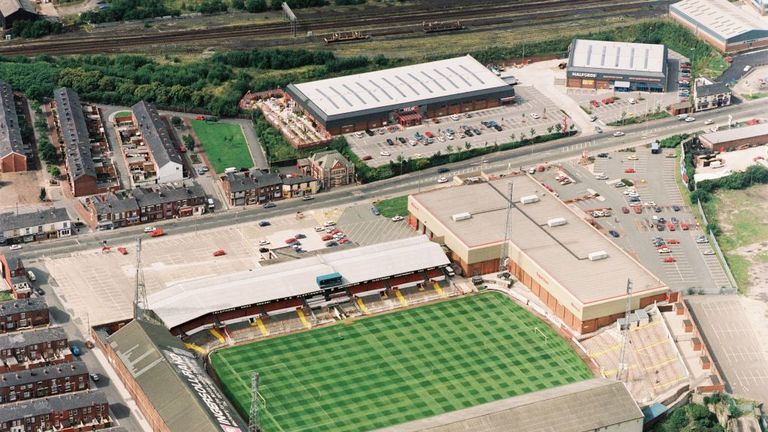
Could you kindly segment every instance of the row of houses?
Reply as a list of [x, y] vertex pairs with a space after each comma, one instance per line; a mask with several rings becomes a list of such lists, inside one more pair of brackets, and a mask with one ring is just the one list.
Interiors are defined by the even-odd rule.
[[169, 219], [173, 219], [203, 214], [206, 210], [207, 197], [202, 187], [198, 183], [189, 182], [176, 184], [159, 185], [152, 187], [138, 187], [134, 189], [96, 195], [84, 198], [80, 202], [87, 214], [86, 221], [92, 228], [99, 230], [105, 230]]
[[69, 88], [60, 88], [54, 91], [54, 99], [53, 108], [56, 114], [54, 118], [56, 130], [59, 138], [58, 143], [63, 152], [70, 194], [76, 197], [95, 194], [119, 189], [116, 170], [104, 128], [102, 124], [99, 109], [92, 105], [83, 105], [75, 91]]
[[27, 277], [25, 269], [20, 258], [6, 255], [0, 255], [0, 292], [9, 293], [15, 299], [24, 299], [29, 298], [32, 290]]
[[3, 81], [0, 81], [0, 172], [20, 172], [28, 170], [28, 161], [32, 156], [31, 147], [23, 142], [15, 102], [13, 90], [11, 86]]
[[226, 173], [220, 177], [225, 196], [230, 206], [236, 206], [260, 204], [276, 200], [310, 196], [321, 190], [327, 190], [331, 188], [354, 183], [355, 179], [355, 168], [353, 164], [337, 151], [325, 151], [297, 161], [298, 174], [265, 173], [259, 170]]
[[0, 244], [29, 242], [54, 238], [67, 237], [72, 234], [72, 221], [66, 209], [62, 208], [52, 208], [28, 213], [18, 213], [14, 212], [0, 213]]

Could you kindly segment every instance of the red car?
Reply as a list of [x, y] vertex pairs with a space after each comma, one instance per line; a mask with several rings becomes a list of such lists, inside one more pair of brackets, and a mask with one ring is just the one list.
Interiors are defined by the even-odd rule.
[[672, 263], [676, 261], [674, 257], [668, 256], [670, 257], [665, 257], [663, 261], [666, 263]]
[[626, 168], [624, 171], [624, 173], [636, 173], [636, 170], [633, 168]]
[[599, 107], [599, 102], [595, 100], [591, 100], [590, 103], [593, 107]]
[[123, 255], [127, 255], [128, 253], [127, 248], [123, 247], [118, 247], [117, 249], [119, 253], [121, 253]]
[[226, 252], [222, 249], [218, 250], [216, 250], [213, 254], [214, 257], [222, 256], [226, 254]]
[[341, 244], [345, 244], [350, 242], [350, 240], [346, 238], [343, 238], [337, 241], [339, 242], [337, 243]]
[[633, 207], [635, 213], [637, 214], [641, 214], [642, 212], [642, 207], [638, 206], [634, 206], [636, 207]]
[[679, 240], [675, 239], [670, 239], [665, 242], [668, 244], [678, 244], [680, 243]]
[[329, 234], [322, 236], [321, 240], [322, 239], [324, 241], [329, 241], [333, 239], [333, 235]]
[[667, 228], [671, 231], [675, 231], [675, 224], [674, 224], [670, 222], [670, 223], [667, 224]]
[[287, 244], [292, 244], [298, 241], [296, 239], [292, 237], [285, 240], [286, 245]]
[[430, 131], [427, 131], [423, 134], [427, 137], [430, 138], [434, 138], [434, 136]]
[[621, 209], [622, 213], [627, 214], [629, 214], [630, 213], [629, 208], [625, 207], [622, 207]]
[[342, 233], [342, 231], [338, 229], [335, 229], [329, 233], [332, 235], [334, 235]]

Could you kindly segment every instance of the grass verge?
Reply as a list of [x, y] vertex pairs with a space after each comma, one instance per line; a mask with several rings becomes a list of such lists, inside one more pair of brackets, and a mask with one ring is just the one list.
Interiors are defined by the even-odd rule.
[[405, 217], [407, 213], [408, 196], [400, 196], [379, 201], [375, 204], [382, 216], [390, 218], [399, 215]]
[[260, 393], [264, 400], [261, 409], [262, 431], [287, 431], [342, 432], [372, 430], [591, 378], [589, 369], [568, 344], [543, 322], [499, 293], [485, 293], [478, 295], [361, 319], [218, 351], [211, 354], [211, 364], [220, 378], [225, 392], [242, 414], [247, 414], [250, 406], [250, 373], [260, 373]]
[[215, 122], [209, 122], [198, 120], [192, 120], [191, 123], [194, 131], [205, 151], [210, 162], [217, 173], [223, 173], [226, 168], [230, 167], [234, 167], [238, 169], [253, 167], [253, 161], [246, 143], [245, 138], [239, 125]]

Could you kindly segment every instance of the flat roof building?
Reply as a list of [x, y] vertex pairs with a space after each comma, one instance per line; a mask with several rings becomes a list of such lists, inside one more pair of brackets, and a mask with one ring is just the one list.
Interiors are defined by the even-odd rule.
[[623, 383], [612, 380], [599, 378], [553, 388], [463, 409], [378, 430], [375, 432], [464, 432], [468, 431], [503, 432], [514, 430], [529, 432], [589, 432], [608, 431], [639, 432], [643, 431], [643, 414]]
[[[225, 324], [243, 321], [269, 310], [257, 307], [275, 302], [276, 306], [270, 310], [277, 312], [282, 310], [278, 303], [282, 300], [301, 299], [324, 295], [329, 288], [341, 292], [348, 290], [352, 295], [364, 290], [372, 291], [383, 289], [386, 279], [413, 274], [425, 281], [418, 273], [446, 266], [449, 262], [440, 246], [421, 236], [417, 236], [373, 245], [338, 251], [235, 273], [177, 283], [149, 296], [148, 301], [151, 309], [174, 334], [186, 333], [191, 334], [212, 325], [215, 321], [211, 316], [216, 315], [218, 321]], [[341, 282], [330, 287], [320, 286], [316, 277], [338, 272], [341, 276]], [[295, 310], [300, 303], [288, 302], [286, 309]], [[234, 308], [238, 314], [229, 314]]]
[[757, 16], [743, 9], [736, 4], [725, 0], [684, 0], [669, 6], [670, 16], [675, 20], [690, 30], [699, 38], [710, 44], [717, 49], [724, 52], [737, 52], [759, 47], [768, 46], [768, 24]]
[[568, 87], [604, 89], [612, 89], [618, 91], [641, 91], [664, 92], [667, 88], [668, 52], [665, 45], [574, 39], [569, 48], [569, 56], [566, 73]]
[[31, 148], [23, 144], [14, 98], [13, 91], [10, 85], [3, 81], [0, 82], [0, 172], [19, 172], [28, 170], [27, 159], [31, 154]]
[[514, 89], [472, 57], [467, 56], [304, 83], [287, 85], [286, 92], [310, 117], [316, 125], [332, 134], [336, 134], [400, 123], [404, 125], [418, 124], [423, 117], [433, 117], [498, 106], [514, 97]]
[[612, 323], [625, 314], [627, 278], [632, 281], [632, 309], [641, 308], [666, 298], [667, 286], [639, 263], [561, 202], [534, 179], [525, 175], [494, 181], [447, 188], [411, 195], [408, 204], [410, 226], [451, 250], [449, 256], [468, 276], [499, 271], [508, 206], [508, 183], [514, 183], [513, 207], [510, 214], [512, 228], [507, 245], [508, 257], [506, 268], [535, 294], [572, 330], [584, 335]]
[[740, 127], [714, 132], [703, 134], [699, 136], [699, 141], [701, 145], [711, 150], [720, 152], [736, 150], [768, 144], [768, 123], [764, 123], [756, 125]]

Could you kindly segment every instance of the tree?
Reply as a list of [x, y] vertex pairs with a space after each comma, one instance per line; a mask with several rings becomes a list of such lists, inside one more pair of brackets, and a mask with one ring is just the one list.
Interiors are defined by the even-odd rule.
[[195, 146], [196, 148], [196, 143], [194, 139], [191, 135], [184, 135], [182, 138], [184, 144], [189, 151], [194, 151]]
[[547, 127], [547, 132], [548, 134], [552, 134], [552, 133], [554, 129], [554, 127], [550, 125], [550, 126]]
[[512, 133], [510, 135], [510, 141], [513, 142], [514, 142], [516, 138], [516, 134]]
[[530, 130], [530, 134], [532, 138], [536, 136], [536, 132], [535, 128], [531, 128]]
[[49, 165], [48, 164], [47, 169], [50, 175], [54, 178], [58, 178], [61, 174], [60, 169], [58, 166], [54, 165]]
[[526, 137], [525, 132], [520, 132], [520, 142], [525, 141]]
[[45, 201], [46, 199], [47, 193], [45, 188], [41, 186], [39, 196], [40, 201]]
[[266, 0], [246, 0], [245, 5], [245, 10], [249, 12], [254, 13], [263, 12], [268, 10], [268, 6]]
[[469, 142], [465, 142], [464, 147], [465, 145], [466, 150], [470, 150], [472, 146], [471, 145]]
[[181, 118], [177, 116], [173, 116], [172, 118], [171, 116], [171, 123], [173, 126], [178, 128], [182, 126], [183, 122]]
[[557, 123], [554, 125], [554, 129], [558, 132], [556, 133], [561, 133], [562, 129], [563, 129], [563, 125], [561, 123]]
[[446, 148], [446, 152], [450, 154], [451, 153], [453, 153], [454, 149], [455, 148], [451, 145], [448, 145]]

